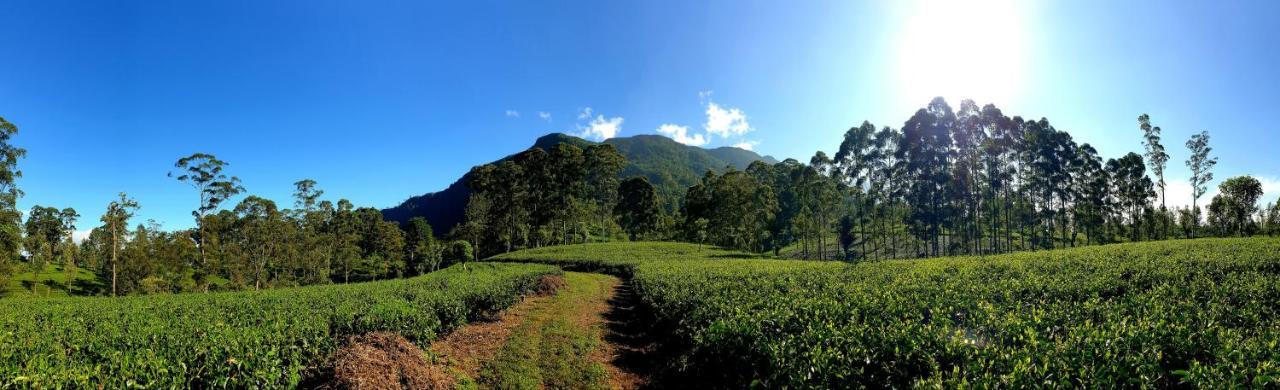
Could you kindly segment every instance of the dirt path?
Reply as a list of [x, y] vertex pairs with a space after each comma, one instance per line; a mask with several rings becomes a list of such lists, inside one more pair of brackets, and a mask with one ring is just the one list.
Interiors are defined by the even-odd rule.
[[527, 298], [504, 312], [497, 320], [485, 322], [474, 322], [457, 329], [446, 337], [435, 342], [430, 346], [429, 351], [435, 359], [469, 378], [477, 377], [482, 363], [493, 359], [499, 348], [505, 345], [512, 330], [524, 321], [529, 312], [544, 306], [551, 300], [552, 296], [536, 296]]
[[481, 388], [596, 388], [629, 389], [644, 387], [647, 383], [636, 358], [646, 350], [641, 338], [629, 333], [636, 324], [631, 319], [634, 310], [628, 285], [615, 277], [605, 275], [569, 272], [565, 274], [566, 285], [553, 296], [528, 298], [507, 311], [496, 321], [468, 324], [433, 344], [430, 350], [437, 363], [446, 365], [464, 387], [474, 384]]
[[610, 380], [611, 387], [617, 389], [632, 389], [657, 387], [653, 373], [658, 371], [658, 359], [655, 358], [657, 347], [647, 332], [648, 327], [638, 315], [637, 299], [629, 283], [620, 283], [615, 286], [608, 301], [609, 309], [605, 314], [606, 330], [605, 334], [607, 363], [611, 371]]

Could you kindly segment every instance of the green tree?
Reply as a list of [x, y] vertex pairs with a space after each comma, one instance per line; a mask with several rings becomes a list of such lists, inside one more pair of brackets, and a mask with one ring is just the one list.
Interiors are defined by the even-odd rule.
[[[1143, 133], [1144, 139], [1143, 144], [1146, 150], [1146, 157], [1151, 169], [1152, 173], [1156, 177], [1155, 185], [1158, 189], [1161, 202], [1161, 212], [1167, 210], [1165, 189], [1166, 191], [1166, 182], [1164, 176], [1164, 171], [1170, 158], [1161, 142], [1161, 127], [1151, 125], [1149, 115], [1143, 113], [1138, 118], [1139, 126]], [[1168, 227], [1166, 224], [1165, 229], [1166, 236]]]
[[27, 150], [12, 145], [12, 139], [18, 132], [18, 127], [0, 116], [0, 275], [5, 275], [14, 263], [19, 259], [23, 240], [22, 214], [17, 208], [17, 201], [24, 193], [16, 186], [16, 180], [22, 177], [22, 171], [18, 169], [18, 161], [26, 156]]
[[908, 197], [911, 208], [909, 219], [918, 238], [930, 243], [929, 254], [934, 257], [941, 253], [941, 236], [944, 221], [949, 213], [949, 203], [945, 195], [950, 179], [950, 165], [952, 142], [950, 134], [956, 119], [955, 114], [945, 100], [939, 97], [932, 100], [928, 107], [918, 110], [904, 125], [897, 157], [905, 162], [905, 174], [909, 184]]
[[295, 245], [300, 253], [300, 265], [304, 270], [301, 278], [305, 284], [319, 283], [329, 279], [332, 268], [334, 241], [329, 233], [333, 219], [334, 210], [331, 202], [319, 200], [325, 191], [319, 189], [315, 180], [304, 179], [295, 182], [293, 219], [297, 236]]
[[1091, 145], [1086, 143], [1079, 146], [1077, 153], [1081, 162], [1076, 166], [1073, 174], [1076, 178], [1074, 181], [1079, 198], [1076, 204], [1075, 222], [1085, 231], [1086, 245], [1091, 241], [1100, 243], [1104, 242], [1101, 238], [1105, 218], [1111, 205], [1110, 199], [1111, 175], [1104, 167], [1102, 159]]
[[334, 244], [333, 254], [335, 258], [334, 263], [339, 270], [342, 277], [341, 281], [349, 284], [351, 276], [362, 256], [360, 245], [361, 237], [358, 221], [354, 212], [352, 203], [345, 199], [340, 199], [334, 211], [333, 222], [331, 228], [331, 238]]
[[838, 230], [837, 228], [838, 241], [844, 255], [843, 257], [847, 260], [851, 258], [851, 248], [856, 238], [853, 236], [854, 224], [852, 215], [846, 215], [840, 218]]
[[[464, 211], [464, 222], [456, 228], [456, 232], [454, 236], [460, 237], [469, 242], [472, 249], [476, 252], [481, 251], [480, 243], [484, 240], [485, 234], [490, 224], [489, 219], [489, 211], [491, 203], [488, 197], [484, 192], [472, 193]], [[455, 260], [451, 258], [445, 257], [449, 260]]]
[[1274, 236], [1280, 233], [1280, 201], [1266, 205], [1262, 211], [1262, 223], [1263, 233], [1269, 236]]
[[[566, 244], [574, 242], [576, 237], [586, 237], [575, 232], [579, 221], [583, 216], [583, 208], [581, 203], [587, 199], [588, 185], [583, 179], [586, 175], [587, 170], [584, 153], [581, 148], [567, 143], [560, 143], [549, 152], [549, 165], [554, 173], [551, 185], [552, 191], [553, 216], [560, 228], [561, 243]], [[475, 248], [478, 253], [481, 248]]]
[[320, 197], [324, 194], [324, 191], [319, 189], [315, 180], [309, 179], [305, 179], [294, 182], [295, 188], [294, 194], [295, 202], [295, 208], [302, 211], [311, 211], [315, 209]]
[[223, 171], [229, 164], [210, 154], [200, 153], [195, 153], [189, 156], [181, 158], [173, 165], [178, 171], [170, 172], [168, 175], [195, 188], [199, 196], [198, 207], [191, 213], [196, 220], [197, 226], [197, 247], [199, 255], [200, 274], [197, 281], [203, 283], [203, 273], [207, 264], [206, 251], [206, 238], [204, 222], [206, 215], [217, 210], [223, 202], [245, 191], [237, 177], [224, 175]]
[[[1186, 146], [1190, 151], [1190, 155], [1186, 161], [1186, 165], [1191, 171], [1190, 183], [1192, 188], [1193, 201], [1191, 210], [1193, 214], [1191, 220], [1193, 229], [1198, 226], [1200, 217], [1197, 202], [1207, 191], [1209, 182], [1213, 180], [1214, 176], [1212, 171], [1217, 162], [1217, 157], [1210, 157], [1212, 149], [1209, 145], [1210, 136], [1207, 132], [1203, 131], [1194, 135], [1186, 142]], [[1187, 231], [1187, 238], [1194, 232]]]
[[112, 296], [118, 296], [118, 274], [120, 263], [119, 252], [122, 248], [122, 241], [127, 237], [128, 221], [140, 207], [136, 201], [127, 197], [126, 193], [120, 192], [118, 200], [110, 202], [106, 211], [100, 219], [104, 224], [104, 228], [110, 233], [110, 251], [111, 289]]
[[171, 290], [165, 284], [163, 278], [159, 276], [165, 267], [164, 261], [157, 261], [157, 237], [161, 232], [158, 225], [152, 220], [147, 224], [138, 224], [130, 235], [130, 239], [125, 243], [121, 251], [119, 274], [119, 293], [123, 295], [167, 292]]
[[466, 262], [470, 259], [474, 257], [474, 252], [472, 247], [468, 242], [461, 240], [457, 240], [449, 243], [449, 244], [444, 252], [445, 259], [451, 262], [461, 263], [465, 270], [466, 267]]
[[439, 260], [435, 253], [435, 240], [431, 226], [424, 217], [414, 217], [409, 220], [405, 227], [406, 267], [410, 275], [416, 275], [438, 270]]
[[61, 260], [66, 281], [65, 289], [69, 296], [72, 292], [72, 284], [76, 269], [76, 258], [78, 254], [78, 247], [74, 241], [74, 233], [76, 229], [76, 223], [80, 216], [74, 208], [64, 208], [59, 213], [59, 218], [61, 223], [61, 227], [64, 237], [61, 241], [58, 247], [59, 256]]
[[[25, 224], [26, 235], [24, 242], [24, 248], [27, 253], [27, 262], [37, 280], [47, 265], [53, 264], [55, 256], [55, 250], [64, 235], [62, 221], [60, 217], [60, 212], [57, 208], [40, 206], [32, 207]], [[35, 294], [37, 285], [33, 284], [31, 293]]]
[[[848, 189], [848, 196], [851, 206], [848, 215], [841, 217], [841, 227], [838, 232], [838, 240], [846, 258], [850, 255], [849, 251], [855, 240], [862, 242], [861, 257], [866, 257], [866, 230], [865, 225], [876, 200], [875, 196], [878, 191], [874, 191], [872, 180], [879, 169], [883, 169], [884, 156], [880, 154], [883, 150], [880, 145], [875, 126], [865, 120], [861, 125], [847, 130], [833, 160], [835, 168], [833, 172], [839, 183]], [[855, 223], [859, 233], [858, 237], [853, 236], [853, 226], [844, 227], [845, 223]]]
[[586, 150], [584, 158], [585, 170], [585, 176], [583, 180], [587, 183], [594, 208], [598, 217], [595, 223], [603, 236], [607, 236], [610, 227], [615, 226], [610, 218], [613, 214], [615, 205], [618, 201], [620, 187], [618, 176], [627, 163], [625, 158], [612, 144], [602, 144], [590, 145]]
[[[811, 229], [811, 236], [816, 244], [818, 259], [827, 259], [828, 240], [838, 215], [841, 198], [840, 182], [841, 178], [832, 160], [823, 151], [818, 151], [810, 160], [809, 169], [805, 170], [801, 178], [803, 182], [804, 194], [803, 199], [807, 201], [807, 210], [813, 223]], [[765, 187], [770, 189], [772, 197], [771, 201], [776, 204], [776, 196], [771, 187]], [[756, 181], [767, 185], [767, 182], [756, 180]], [[770, 220], [776, 216], [769, 216]]]
[[1226, 206], [1225, 214], [1228, 231], [1241, 236], [1252, 234], [1253, 224], [1252, 217], [1257, 211], [1257, 203], [1263, 192], [1261, 184], [1258, 180], [1250, 176], [1236, 176], [1223, 181], [1219, 186], [1220, 194]]
[[405, 237], [404, 233], [395, 222], [383, 220], [381, 212], [373, 208], [362, 208], [360, 212], [370, 228], [366, 241], [368, 245], [366, 257], [377, 256], [382, 262], [377, 265], [375, 278], [395, 278], [402, 277], [406, 274], [405, 249]]
[[[700, 184], [690, 188], [683, 208], [689, 235], [700, 239], [698, 232], [705, 232], [708, 239], [717, 245], [747, 250], [760, 251], [767, 250], [769, 228], [777, 212], [778, 204], [771, 187], [746, 173], [730, 169], [723, 176], [708, 172]], [[700, 219], [708, 220], [706, 230], [698, 229], [697, 222]]]
[[1145, 168], [1141, 156], [1131, 152], [1119, 159], [1108, 160], [1107, 169], [1112, 173], [1117, 196], [1124, 210], [1127, 210], [1132, 224], [1131, 239], [1137, 241], [1139, 236], [1143, 210], [1149, 206], [1150, 199], [1155, 196], [1152, 181], [1145, 175]]
[[282, 246], [287, 244], [287, 223], [283, 220], [283, 216], [273, 201], [256, 196], [247, 196], [233, 210], [239, 217], [237, 228], [244, 252], [243, 256], [250, 267], [254, 290], [258, 290], [273, 280], [271, 273], [277, 265], [272, 263], [282, 258]]
[[1004, 115], [1002, 111], [993, 105], [989, 104], [983, 107], [979, 122], [988, 134], [981, 145], [984, 165], [983, 171], [988, 193], [989, 246], [992, 253], [1001, 253], [1012, 249], [1012, 206], [1018, 169], [1016, 156], [1024, 138], [1019, 127], [1014, 120]]
[[629, 178], [621, 183], [618, 190], [620, 200], [614, 209], [620, 224], [628, 234], [631, 240], [635, 240], [640, 237], [645, 237], [657, 230], [661, 214], [661, 210], [656, 190], [643, 175]]

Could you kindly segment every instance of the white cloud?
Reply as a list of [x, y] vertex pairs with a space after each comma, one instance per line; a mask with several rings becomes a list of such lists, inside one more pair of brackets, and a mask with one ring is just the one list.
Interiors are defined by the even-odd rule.
[[89, 236], [93, 230], [89, 230], [79, 231], [79, 230], [72, 233], [72, 241], [78, 244], [86, 240]]
[[585, 125], [578, 124], [579, 135], [583, 137], [600, 141], [613, 138], [620, 132], [624, 119], [621, 117], [615, 117], [607, 118], [603, 115], [597, 115], [592, 119], [593, 110], [589, 107], [585, 107], [578, 116], [579, 120], [591, 120]]
[[693, 134], [691, 137], [688, 133], [689, 127], [672, 124], [662, 124], [656, 131], [671, 138], [677, 142], [687, 145], [696, 146], [701, 146], [708, 143], [708, 139], [702, 134]]
[[518, 118], [520, 117], [520, 113], [518, 111], [509, 109], [505, 111], [505, 116], [510, 117]]
[[1262, 186], [1263, 194], [1260, 200], [1260, 206], [1264, 206], [1268, 203], [1280, 200], [1280, 177], [1257, 175], [1253, 176], [1258, 179]]
[[698, 94], [700, 101], [706, 102], [704, 101], [706, 101], [710, 98], [713, 93], [713, 91], [709, 90], [705, 91], [699, 91]]
[[732, 145], [735, 147], [746, 150], [750, 151], [754, 151], [754, 147], [760, 143], [759, 141], [745, 141]]
[[548, 112], [538, 112], [538, 117], [543, 120], [550, 122], [552, 118], [551, 114]]
[[744, 112], [737, 108], [724, 108], [712, 101], [708, 101], [706, 111], [706, 121], [704, 128], [707, 133], [720, 135], [723, 138], [727, 138], [733, 135], [742, 135], [753, 130], [750, 125]]

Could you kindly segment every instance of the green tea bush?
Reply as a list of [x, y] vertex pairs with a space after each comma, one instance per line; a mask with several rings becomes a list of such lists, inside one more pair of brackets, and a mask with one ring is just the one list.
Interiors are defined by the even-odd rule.
[[0, 301], [0, 387], [190, 388], [194, 387], [271, 388], [296, 387], [319, 368], [346, 336], [377, 331], [395, 331], [416, 342], [427, 342], [474, 318], [509, 307], [535, 286], [539, 276], [560, 272], [552, 266], [483, 263], [451, 268], [411, 279], [354, 284], [292, 288], [255, 292], [168, 295], [115, 298], [64, 298], [44, 300]]
[[[676, 351], [674, 368], [703, 387], [828, 388], [875, 387], [1198, 387], [1202, 388], [1275, 387], [1280, 373], [1280, 240], [1269, 238], [1187, 240], [1102, 246], [995, 256], [886, 261], [853, 264], [771, 260], [727, 260], [694, 254], [648, 259], [646, 248], [613, 248], [617, 254], [573, 254], [574, 247], [557, 248], [568, 258], [628, 266], [636, 292]], [[517, 252], [506, 258], [537, 259]]]
[[492, 261], [555, 264], [567, 270], [587, 272], [600, 272], [629, 277], [636, 266], [642, 263], [683, 262], [694, 260], [747, 259], [760, 258], [760, 255], [722, 249], [712, 246], [673, 242], [607, 242], [545, 247], [511, 252], [493, 257]]

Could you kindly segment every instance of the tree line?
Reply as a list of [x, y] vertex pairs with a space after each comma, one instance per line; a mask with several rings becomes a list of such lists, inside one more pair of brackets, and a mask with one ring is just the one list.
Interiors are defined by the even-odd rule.
[[[977, 255], [1158, 239], [1280, 233], [1280, 204], [1256, 205], [1263, 192], [1259, 181], [1246, 175], [1221, 181], [1218, 193], [1201, 206], [1217, 162], [1206, 131], [1185, 141], [1193, 204], [1169, 209], [1165, 171], [1172, 157], [1150, 115], [1137, 117], [1143, 151], [1105, 160], [1089, 143], [1080, 143], [1045, 119], [1029, 120], [965, 99], [956, 111], [939, 97], [910, 117], [901, 128], [881, 127], [865, 122], [846, 131], [833, 156], [819, 150], [807, 163], [790, 158], [772, 165], [757, 161], [741, 171], [731, 168], [707, 173], [679, 199], [664, 199], [644, 177], [619, 177], [628, 162], [612, 145], [560, 143], [548, 150], [534, 147], [497, 163], [472, 168], [464, 221], [439, 240], [426, 220], [418, 217], [402, 225], [384, 220], [380, 210], [322, 198], [324, 193], [313, 179], [297, 180], [291, 209], [268, 199], [247, 194], [239, 179], [226, 172], [230, 165], [211, 154], [198, 153], [178, 159], [168, 176], [192, 188], [194, 228], [168, 231], [153, 221], [136, 223], [140, 204], [123, 192], [106, 206], [87, 237], [77, 243], [72, 235], [84, 221], [77, 210], [36, 205], [25, 215], [15, 206], [22, 193], [16, 184], [26, 150], [11, 144], [18, 127], [0, 118], [0, 277], [28, 270], [38, 274], [52, 267], [64, 273], [68, 292], [78, 270], [92, 271], [97, 283], [78, 287], [79, 293], [109, 295], [264, 288], [373, 280], [417, 275], [460, 262], [524, 248], [598, 241], [635, 240], [681, 240], [800, 258], [866, 260], [969, 254]], [[680, 204], [673, 212], [664, 204]]]
[[[1033, 120], [1007, 115], [993, 105], [982, 106], [965, 99], [957, 111], [939, 97], [910, 117], [901, 128], [879, 127], [867, 122], [846, 131], [833, 156], [819, 151], [806, 163], [791, 158], [772, 165], [757, 161], [741, 171], [728, 167], [719, 172], [709, 171], [678, 200], [661, 199], [643, 177], [616, 180], [627, 161], [608, 144], [580, 147], [563, 142], [549, 151], [534, 147], [500, 162], [473, 168], [465, 221], [449, 235], [472, 243], [478, 257], [538, 246], [613, 240], [681, 240], [800, 258], [866, 260], [969, 254], [977, 255], [1172, 238], [1280, 233], [1280, 205], [1256, 206], [1263, 190], [1256, 179], [1246, 176], [1224, 180], [1206, 208], [1198, 204], [1207, 192], [1217, 163], [1207, 131], [1196, 134], [1185, 142], [1193, 205], [1168, 208], [1165, 171], [1171, 159], [1160, 130], [1145, 113], [1136, 119], [1142, 151], [1105, 159], [1089, 143], [1079, 143], [1044, 118]], [[680, 204], [673, 213], [655, 205]]]
[[[53, 269], [66, 274], [61, 278], [65, 291], [88, 295], [117, 295], [249, 289], [363, 281], [412, 276], [433, 271], [473, 257], [469, 243], [436, 240], [426, 219], [416, 218], [403, 225], [383, 220], [379, 209], [355, 206], [348, 200], [329, 201], [313, 179], [296, 181], [292, 208], [283, 208], [270, 199], [248, 194], [234, 204], [229, 201], [246, 192], [239, 179], [224, 172], [231, 165], [211, 154], [197, 153], [177, 160], [169, 176], [192, 187], [194, 228], [168, 231], [153, 220], [139, 223], [135, 218], [142, 205], [123, 192], [108, 204], [86, 238], [78, 242], [72, 237], [78, 226], [86, 224], [77, 210], [36, 205], [24, 217], [15, 205], [22, 193], [15, 183], [22, 175], [17, 163], [27, 152], [10, 142], [19, 129], [0, 117], [0, 279], [28, 271], [38, 278]], [[96, 276], [88, 283], [75, 276], [82, 269]]]
[[621, 181], [618, 176], [628, 162], [611, 144], [594, 144], [582, 147], [567, 143], [559, 143], [550, 150], [535, 147], [519, 153], [504, 161], [477, 167], [470, 172], [468, 185], [472, 192], [466, 207], [464, 222], [449, 234], [471, 243], [477, 256], [486, 256], [516, 249], [597, 241], [653, 239], [666, 239], [661, 227], [672, 224], [663, 212], [657, 190], [643, 177], [632, 177]]
[[[1223, 181], [1205, 211], [1198, 205], [1169, 209], [1165, 201], [1167, 183], [1164, 173], [1170, 158], [1161, 138], [1161, 130], [1146, 113], [1137, 118], [1144, 152], [1104, 160], [1089, 143], [1077, 143], [1068, 132], [1056, 129], [1047, 119], [1032, 120], [1006, 115], [994, 105], [979, 106], [967, 99], [955, 110], [939, 97], [895, 129], [865, 122], [848, 130], [833, 157], [819, 150], [806, 164], [792, 158], [773, 165], [757, 162], [742, 172], [709, 173], [685, 195], [679, 232], [683, 239], [761, 252], [789, 252], [803, 258], [840, 259], [875, 259], [953, 255], [977, 255], [1167, 238], [1280, 233], [1280, 205], [1256, 206], [1263, 190], [1257, 179], [1245, 175]], [[1193, 203], [1206, 194], [1216, 163], [1207, 132], [1200, 132], [1186, 142]]]

